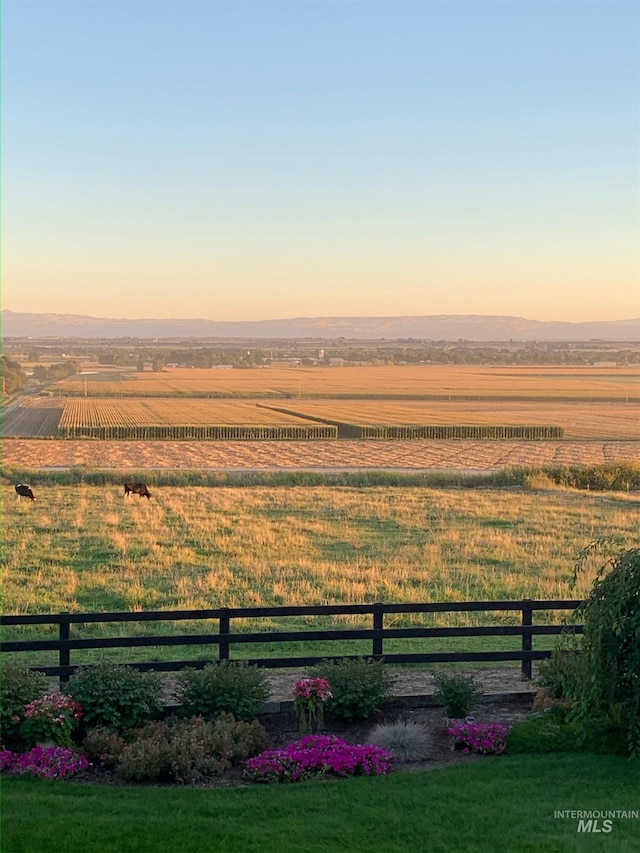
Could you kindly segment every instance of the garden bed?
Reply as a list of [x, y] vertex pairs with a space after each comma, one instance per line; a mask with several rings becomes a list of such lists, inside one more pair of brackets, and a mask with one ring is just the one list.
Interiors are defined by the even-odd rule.
[[[365, 743], [371, 730], [376, 724], [408, 719], [421, 724], [427, 729], [430, 746], [428, 759], [419, 761], [399, 763], [394, 761], [391, 773], [422, 771], [472, 761], [496, 760], [495, 757], [454, 749], [452, 737], [447, 734], [447, 726], [442, 707], [413, 707], [397, 697], [384, 705], [384, 709], [363, 723], [349, 723], [327, 719], [323, 728], [323, 733], [335, 735], [350, 744]], [[473, 712], [476, 721], [483, 723], [501, 723], [509, 725], [524, 718], [531, 712], [532, 695], [514, 694], [490, 695], [482, 699]], [[267, 732], [269, 750], [283, 747], [299, 738], [296, 714], [292, 709], [261, 714], [259, 719]], [[89, 783], [115, 785], [131, 784], [123, 781], [113, 772], [93, 765], [70, 778], [71, 783], [84, 784]], [[255, 784], [243, 778], [242, 767], [232, 767], [218, 775], [196, 784], [192, 787], [229, 787]]]

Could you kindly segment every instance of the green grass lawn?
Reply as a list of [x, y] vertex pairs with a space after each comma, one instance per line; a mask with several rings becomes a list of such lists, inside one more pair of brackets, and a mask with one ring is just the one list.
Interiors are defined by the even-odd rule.
[[81, 785], [15, 777], [2, 778], [2, 853], [186, 853], [428, 853], [602, 853], [636, 853], [640, 848], [640, 819], [615, 819], [609, 833], [579, 832], [577, 819], [555, 817], [554, 812], [572, 810], [640, 810], [640, 767], [624, 758], [583, 754], [487, 757], [466, 765], [383, 777], [317, 781], [288, 786], [257, 786], [221, 789]]

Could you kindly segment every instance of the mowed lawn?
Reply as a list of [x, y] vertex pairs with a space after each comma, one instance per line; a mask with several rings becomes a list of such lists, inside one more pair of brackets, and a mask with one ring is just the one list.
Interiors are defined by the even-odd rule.
[[633, 812], [640, 809], [639, 768], [623, 757], [584, 754], [482, 757], [465, 765], [414, 773], [396, 773], [387, 777], [321, 780], [285, 786], [256, 786], [227, 789], [200, 789], [165, 787], [110, 787], [3, 777], [2, 794], [3, 820], [2, 853], [206, 853], [433, 853], [636, 853], [640, 836], [640, 819], [628, 816], [613, 819], [607, 833], [601, 820], [587, 831], [570, 812], [601, 811]]

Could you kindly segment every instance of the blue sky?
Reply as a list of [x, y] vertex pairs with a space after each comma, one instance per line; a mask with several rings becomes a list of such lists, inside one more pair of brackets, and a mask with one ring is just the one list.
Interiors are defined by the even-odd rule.
[[7, 309], [124, 317], [202, 317], [224, 320], [323, 315], [510, 314], [545, 320], [619, 319], [640, 314], [640, 3], [623, 0], [277, 0], [90, 0], [2, 0], [2, 306]]

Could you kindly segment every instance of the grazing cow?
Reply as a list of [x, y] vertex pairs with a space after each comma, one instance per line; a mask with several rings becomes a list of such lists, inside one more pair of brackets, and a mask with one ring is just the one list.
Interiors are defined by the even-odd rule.
[[142, 497], [143, 496], [149, 499], [151, 496], [146, 484], [139, 482], [124, 483], [124, 495], [126, 498], [130, 494], [136, 494]]
[[31, 501], [35, 501], [36, 499], [31, 488], [28, 486], [20, 483], [15, 486], [15, 490], [17, 494], [19, 501], [21, 497], [28, 497]]

